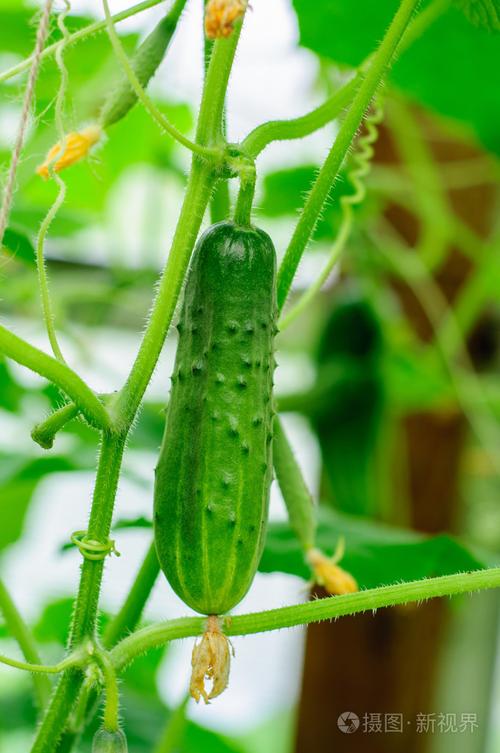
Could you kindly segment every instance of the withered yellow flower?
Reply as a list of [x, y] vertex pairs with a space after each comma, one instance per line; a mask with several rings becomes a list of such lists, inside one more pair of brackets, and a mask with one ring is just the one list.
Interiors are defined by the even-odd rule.
[[233, 31], [235, 22], [242, 17], [248, 4], [248, 0], [209, 0], [205, 13], [205, 28], [206, 36], [210, 39], [229, 37]]
[[[227, 687], [229, 678], [231, 650], [229, 640], [221, 631], [217, 616], [210, 616], [208, 619], [207, 628], [200, 642], [194, 645], [192, 656], [192, 672], [190, 686], [190, 694], [198, 703], [201, 697], [207, 704], [212, 699], [220, 695]], [[212, 688], [208, 694], [205, 684], [205, 680], [212, 681]]]
[[324, 587], [326, 591], [332, 595], [340, 595], [355, 592], [359, 590], [358, 584], [352, 575], [338, 566], [337, 563], [340, 557], [338, 552], [331, 558], [322, 553], [319, 549], [313, 548], [308, 551], [307, 557], [308, 561], [312, 568], [315, 576], [315, 581], [320, 585]]
[[59, 172], [69, 166], [76, 163], [88, 154], [91, 148], [101, 137], [101, 128], [97, 125], [92, 125], [78, 132], [71, 132], [66, 136], [64, 144], [56, 143], [48, 152], [44, 162], [35, 171], [45, 179], [49, 179], [49, 168], [52, 167], [55, 172]]

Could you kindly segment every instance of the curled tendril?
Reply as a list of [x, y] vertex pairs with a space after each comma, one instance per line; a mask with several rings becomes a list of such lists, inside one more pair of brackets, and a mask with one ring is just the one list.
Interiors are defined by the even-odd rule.
[[318, 278], [304, 293], [296, 304], [281, 320], [279, 325], [280, 331], [288, 326], [306, 307], [320, 290], [337, 262], [343, 250], [352, 230], [354, 215], [354, 207], [362, 203], [366, 195], [366, 186], [364, 180], [369, 173], [374, 152], [374, 145], [378, 137], [378, 126], [383, 118], [383, 106], [380, 98], [375, 98], [371, 112], [366, 117], [364, 123], [365, 131], [358, 140], [357, 146], [352, 156], [352, 167], [346, 176], [353, 187], [354, 191], [341, 197], [340, 202], [342, 217], [337, 237], [331, 249], [328, 261]]
[[80, 530], [74, 532], [71, 536], [71, 542], [77, 547], [84, 558], [93, 561], [103, 560], [107, 556], [113, 554], [120, 557], [120, 553], [116, 550], [115, 541], [108, 538], [104, 543], [90, 538], [85, 530]]

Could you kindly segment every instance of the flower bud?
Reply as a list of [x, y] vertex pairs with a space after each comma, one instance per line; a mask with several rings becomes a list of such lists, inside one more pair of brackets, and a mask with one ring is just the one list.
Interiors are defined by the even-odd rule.
[[206, 36], [210, 39], [229, 37], [234, 29], [234, 25], [244, 14], [247, 6], [248, 0], [209, 0], [206, 7], [205, 14], [205, 28]]
[[102, 728], [94, 734], [92, 749], [92, 753], [128, 753], [128, 749], [126, 737], [122, 730], [117, 730], [112, 732]]
[[319, 549], [313, 548], [308, 551], [307, 558], [309, 563], [313, 570], [315, 577], [315, 581], [320, 585], [324, 587], [326, 591], [332, 595], [340, 595], [359, 591], [358, 584], [351, 574], [341, 568], [336, 564], [339, 558], [337, 554], [331, 558], [322, 553]]
[[47, 180], [50, 174], [49, 169], [51, 166], [55, 172], [59, 172], [82, 159], [88, 154], [91, 148], [99, 139], [101, 135], [101, 131], [100, 127], [96, 125], [92, 125], [79, 132], [72, 132], [67, 135], [63, 145], [59, 142], [54, 145], [48, 152], [44, 162], [37, 168], [36, 172]]

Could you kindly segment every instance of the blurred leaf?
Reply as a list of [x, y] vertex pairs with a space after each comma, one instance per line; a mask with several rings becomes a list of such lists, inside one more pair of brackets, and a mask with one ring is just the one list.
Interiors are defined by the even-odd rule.
[[388, 351], [383, 361], [384, 376], [386, 387], [386, 392], [393, 408], [401, 412], [409, 412], [430, 409], [451, 401], [455, 402], [455, 393], [450, 381], [450, 377], [443, 372], [442, 364], [432, 353], [420, 348], [409, 349], [399, 346]]
[[[181, 179], [181, 175], [173, 162], [172, 156], [176, 148], [175, 142], [164, 135], [141, 106], [136, 106], [125, 118], [110, 129], [107, 135], [88, 158], [66, 170], [63, 175], [67, 188], [65, 206], [67, 220], [86, 216], [96, 221], [106, 206], [110, 189], [122, 174], [141, 163], [152, 168], [171, 171]], [[56, 191], [52, 181], [43, 181], [35, 172], [36, 165], [41, 161], [43, 155], [56, 139], [53, 127], [49, 130], [39, 128], [25, 150], [31, 157], [27, 158], [25, 165], [30, 164], [23, 174], [24, 182], [21, 193], [22, 203], [41, 213], [53, 202]], [[191, 111], [185, 104], [171, 105], [164, 103], [157, 103], [160, 110], [182, 131], [188, 131], [192, 123]]]
[[153, 649], [146, 654], [140, 657], [129, 666], [121, 676], [122, 679], [127, 685], [128, 690], [136, 692], [143, 699], [159, 699], [157, 680], [157, 676], [159, 668], [167, 649], [168, 645], [163, 647]]
[[113, 526], [113, 530], [118, 530], [138, 528], [141, 529], [148, 528], [148, 529], [152, 527], [152, 520], [144, 517], [145, 516], [139, 516], [141, 517], [129, 519], [121, 518], [116, 521]]
[[[263, 182], [263, 195], [259, 205], [259, 210], [264, 217], [296, 216], [303, 205], [316, 177], [319, 167], [314, 165], [303, 165], [297, 167], [282, 169], [265, 175]], [[345, 175], [337, 180], [331, 190], [324, 210], [316, 228], [314, 236], [316, 240], [333, 238], [340, 223], [341, 215], [339, 197], [349, 190], [349, 184], [345, 184]]]
[[3, 241], [4, 250], [11, 254], [17, 259], [32, 267], [36, 267], [36, 255], [34, 247], [31, 241], [27, 235], [21, 231], [11, 226], [5, 230]]
[[[482, 569], [485, 565], [469, 552], [465, 546], [450, 536], [444, 535], [428, 538], [411, 531], [394, 528], [370, 521], [336, 513], [326, 508], [320, 508], [317, 545], [327, 553], [332, 554], [340, 537], [345, 537], [346, 551], [341, 566], [353, 574], [362, 588], [372, 588], [393, 583], [451, 574], [461, 571]], [[303, 553], [298, 541], [287, 523], [272, 523], [269, 528], [264, 552], [259, 568], [263, 572], [279, 571], [310, 579], [310, 571], [304, 561]]]
[[66, 645], [69, 628], [73, 609], [74, 601], [71, 597], [59, 599], [46, 605], [33, 630], [36, 640], [45, 643], [49, 643], [54, 642], [62, 645]]
[[[500, 98], [498, 94], [498, 72], [500, 64], [500, 53], [497, 38], [485, 30], [473, 27], [456, 7], [450, 7], [395, 63], [390, 73], [390, 79], [401, 89], [438, 113], [469, 124], [487, 148], [500, 152], [500, 139], [497, 126], [500, 115]], [[350, 0], [318, 0], [312, 4], [309, 0], [293, 0], [299, 20], [301, 44], [322, 56], [355, 67], [374, 50], [398, 7], [398, 0], [365, 0], [362, 9]]]
[[[11, 214], [11, 221], [17, 226], [22, 229], [25, 234], [31, 234], [35, 235], [38, 231], [41, 223], [45, 217], [47, 212], [47, 207], [37, 209], [30, 205], [23, 204], [20, 200], [13, 208]], [[64, 236], [69, 235], [85, 228], [91, 218], [90, 214], [82, 212], [71, 211], [63, 206], [57, 214], [51, 226], [51, 233], [57, 236]]]
[[499, 0], [454, 0], [455, 5], [462, 10], [468, 20], [475, 26], [486, 29], [490, 31], [500, 31], [500, 4]]
[[[33, 629], [34, 635], [37, 641], [44, 643], [57, 643], [66, 646], [70, 624], [73, 612], [74, 600], [72, 597], [64, 597], [46, 604]], [[111, 617], [106, 613], [100, 612], [99, 619], [99, 624], [101, 632], [105, 628]]]
[[35, 490], [41, 479], [49, 474], [74, 470], [77, 466], [68, 458], [61, 456], [49, 456], [36, 458], [26, 461], [17, 454], [13, 456], [1, 453], [0, 458], [0, 551], [18, 540], [23, 530], [25, 517]]
[[8, 363], [0, 357], [0, 407], [10, 412], [17, 412], [20, 406], [21, 400], [25, 392], [13, 378]]

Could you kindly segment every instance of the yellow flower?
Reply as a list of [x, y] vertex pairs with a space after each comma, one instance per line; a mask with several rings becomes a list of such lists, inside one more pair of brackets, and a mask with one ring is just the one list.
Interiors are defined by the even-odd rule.
[[[230, 665], [230, 645], [226, 636], [221, 632], [217, 616], [209, 616], [207, 628], [200, 642], [194, 645], [192, 657], [192, 672], [190, 686], [190, 694], [198, 703], [202, 696], [206, 704], [224, 691], [228, 684]], [[213, 681], [210, 693], [206, 691], [205, 680]]]
[[45, 179], [49, 178], [49, 168], [52, 167], [54, 171], [59, 172], [69, 166], [77, 162], [87, 155], [92, 147], [99, 139], [101, 135], [101, 128], [96, 125], [92, 125], [79, 132], [73, 132], [68, 134], [63, 145], [59, 142], [50, 149], [43, 163], [35, 171]]
[[229, 37], [233, 31], [235, 22], [243, 16], [247, 6], [248, 0], [209, 0], [205, 13], [205, 28], [206, 36], [210, 39]]
[[333, 557], [329, 558], [318, 549], [314, 548], [310, 549], [307, 555], [308, 561], [313, 570], [315, 577], [315, 581], [320, 585], [324, 587], [326, 591], [332, 595], [340, 595], [355, 592], [359, 590], [358, 584], [352, 575], [338, 566], [337, 563], [341, 558], [343, 553], [343, 542], [341, 541]]

